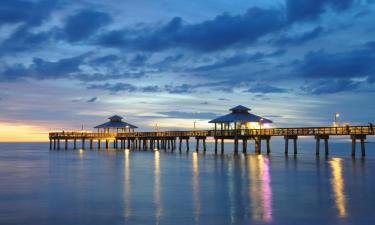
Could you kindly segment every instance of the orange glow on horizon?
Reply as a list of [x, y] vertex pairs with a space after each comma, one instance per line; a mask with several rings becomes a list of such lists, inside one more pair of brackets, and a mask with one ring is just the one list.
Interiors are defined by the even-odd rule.
[[39, 142], [48, 141], [48, 135], [49, 131], [46, 129], [42, 127], [31, 125], [25, 125], [6, 123], [0, 123], [0, 142]]

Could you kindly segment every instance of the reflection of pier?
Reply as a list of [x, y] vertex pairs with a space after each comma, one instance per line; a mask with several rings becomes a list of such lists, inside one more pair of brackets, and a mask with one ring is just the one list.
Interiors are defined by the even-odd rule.
[[196, 141], [196, 153], [200, 148], [199, 142], [202, 141], [203, 147], [203, 151], [206, 151], [206, 138], [213, 138], [215, 142], [215, 153], [217, 153], [219, 141], [221, 144], [221, 153], [224, 153], [224, 144], [225, 140], [234, 140], [234, 152], [237, 153], [239, 149], [239, 142], [242, 142], [242, 150], [245, 154], [247, 151], [248, 142], [253, 140], [255, 144], [255, 153], [261, 153], [262, 149], [262, 141], [266, 141], [266, 151], [268, 155], [271, 152], [270, 141], [272, 137], [284, 137], [285, 141], [285, 154], [288, 154], [289, 148], [289, 140], [293, 140], [294, 148], [294, 154], [297, 154], [297, 141], [299, 137], [307, 136], [316, 138], [316, 154], [320, 155], [320, 140], [324, 141], [324, 146], [325, 154], [329, 155], [329, 138], [333, 136], [349, 136], [352, 141], [352, 155], [354, 156], [356, 152], [356, 141], [360, 140], [361, 152], [362, 156], [365, 156], [365, 141], [367, 135], [375, 135], [375, 131], [371, 123], [369, 126], [347, 126], [325, 127], [307, 127], [285, 128], [271, 128], [267, 127], [262, 123], [270, 123], [271, 121], [247, 112], [251, 109], [241, 106], [232, 109], [232, 113], [211, 121], [215, 125], [215, 129], [211, 130], [179, 131], [147, 132], [134, 132], [136, 126], [123, 122], [121, 117], [117, 116], [111, 117], [109, 122], [97, 126], [99, 132], [52, 132], [49, 134], [50, 144], [50, 149], [60, 149], [60, 141], [66, 142], [64, 148], [68, 150], [68, 142], [73, 140], [73, 148], [77, 149], [77, 140], [81, 141], [81, 148], [85, 150], [88, 141], [90, 150], [94, 148], [94, 141], [96, 141], [98, 150], [102, 148], [102, 141], [105, 141], [105, 148], [108, 149], [111, 141], [114, 149], [151, 150], [158, 149], [166, 151], [169, 150], [173, 151], [176, 150], [176, 140], [179, 139], [179, 151], [182, 151], [182, 143], [186, 141], [186, 150], [189, 151], [189, 140], [193, 137]]

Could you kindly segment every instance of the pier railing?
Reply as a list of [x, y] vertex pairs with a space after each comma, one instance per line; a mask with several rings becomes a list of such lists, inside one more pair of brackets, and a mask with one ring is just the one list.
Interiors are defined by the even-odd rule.
[[212, 137], [231, 138], [235, 137], [270, 136], [305, 136], [328, 135], [375, 135], [374, 128], [371, 126], [341, 126], [339, 127], [308, 127], [286, 128], [271, 128], [253, 129], [221, 130], [206, 130], [184, 131], [171, 131], [149, 132], [112, 133], [79, 132], [52, 132], [48, 135], [51, 139], [55, 138], [60, 139], [116, 139], [133, 138], [152, 138], [193, 137]]

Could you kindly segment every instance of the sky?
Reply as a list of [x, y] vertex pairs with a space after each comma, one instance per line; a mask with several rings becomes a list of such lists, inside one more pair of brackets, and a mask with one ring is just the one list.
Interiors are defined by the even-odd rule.
[[354, 124], [364, 124], [375, 121], [375, 0], [188, 0], [139, 0], [135, 1], [121, 0], [82, 0], [78, 1], [58, 0], [0, 0], [0, 141], [46, 141], [48, 132], [58, 130], [87, 130], [106, 121], [109, 116], [116, 114], [123, 116], [126, 121], [136, 125], [143, 131], [155, 130], [156, 123], [160, 130], [191, 130], [195, 121], [197, 129], [207, 129], [212, 127], [208, 120], [227, 113], [229, 108], [241, 104], [252, 109], [252, 113], [274, 120], [274, 127], [319, 126], [331, 126], [335, 112], [340, 112], [339, 122]]

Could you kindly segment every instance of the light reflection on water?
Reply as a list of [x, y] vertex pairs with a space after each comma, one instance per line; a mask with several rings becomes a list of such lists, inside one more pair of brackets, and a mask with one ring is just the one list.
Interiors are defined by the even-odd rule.
[[155, 212], [155, 216], [156, 224], [160, 224], [160, 219], [162, 215], [161, 196], [161, 192], [160, 173], [160, 153], [159, 151], [155, 151], [154, 154], [154, 196]]
[[263, 155], [259, 155], [255, 157], [250, 157], [250, 162], [248, 163], [249, 181], [249, 200], [252, 204], [251, 205], [251, 212], [253, 220], [257, 221], [261, 221], [268, 222], [272, 221], [272, 198], [271, 179], [269, 171], [269, 159]]
[[130, 163], [129, 154], [130, 156], [129, 150], [124, 150], [124, 206], [125, 204], [124, 214], [125, 220], [128, 221], [131, 215], [130, 199], [131, 195], [130, 176]]
[[37, 144], [33, 146], [18, 146], [7, 149], [0, 145], [0, 214], [0, 224], [90, 224], [244, 224], [375, 224], [375, 219], [372, 215], [375, 199], [375, 182], [371, 179], [375, 174], [375, 160], [371, 157], [364, 160], [336, 157], [332, 157], [328, 159], [302, 156], [298, 157], [269, 156], [248, 154], [217, 156], [213, 154], [183, 153], [116, 151], [49, 151]]
[[329, 161], [332, 172], [332, 175], [331, 182], [334, 195], [335, 204], [338, 210], [338, 215], [341, 219], [347, 216], [346, 205], [346, 200], [344, 190], [344, 183], [342, 163], [342, 159], [338, 158], [331, 158], [333, 159]]

